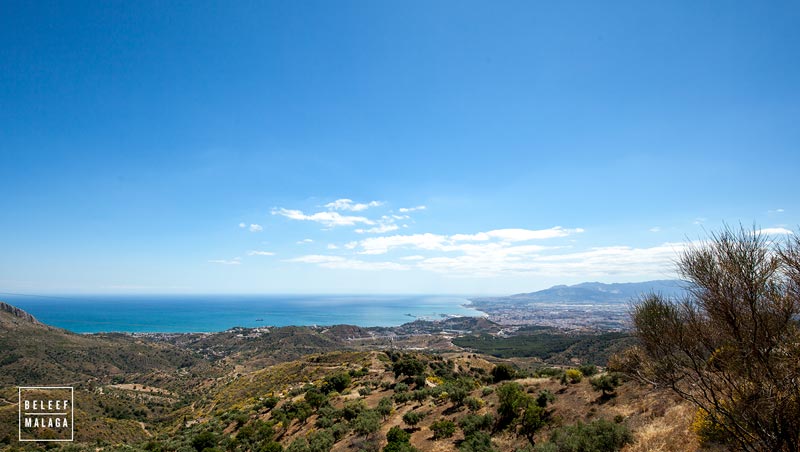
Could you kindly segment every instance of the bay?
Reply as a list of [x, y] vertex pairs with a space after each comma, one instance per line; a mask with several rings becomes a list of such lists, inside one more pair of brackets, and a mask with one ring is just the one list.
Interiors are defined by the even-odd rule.
[[423, 295], [139, 295], [135, 296], [103, 295], [26, 296], [0, 295], [1, 300], [27, 311], [43, 323], [79, 333], [116, 332], [217, 332], [236, 327], [285, 326], [349, 324], [360, 326], [396, 326], [419, 319], [433, 320], [453, 316], [483, 316], [482, 312], [463, 306], [468, 300], [459, 296]]

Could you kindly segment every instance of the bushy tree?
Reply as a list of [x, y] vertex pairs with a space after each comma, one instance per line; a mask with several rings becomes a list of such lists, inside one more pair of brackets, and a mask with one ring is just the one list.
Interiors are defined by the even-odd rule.
[[467, 437], [478, 431], [487, 431], [491, 429], [494, 423], [494, 417], [490, 414], [483, 415], [469, 414], [460, 419], [458, 422], [459, 426], [463, 432], [465, 437]]
[[537, 451], [570, 452], [613, 452], [621, 450], [623, 446], [633, 441], [633, 436], [628, 428], [624, 425], [601, 419], [587, 424], [579, 422], [573, 425], [556, 429], [551, 435], [549, 444], [536, 448]]
[[326, 430], [319, 430], [308, 435], [309, 448], [310, 452], [330, 452], [330, 451], [335, 443], [335, 439], [332, 433]]
[[679, 258], [678, 270], [688, 284], [688, 295], [680, 299], [669, 299], [657, 294], [646, 295], [633, 310], [633, 326], [641, 345], [625, 354], [616, 364], [641, 380], [669, 388], [704, 411], [740, 449], [751, 451], [800, 451], [800, 273], [800, 238], [795, 234], [789, 240], [775, 241], [756, 230], [726, 228], [701, 244], [689, 246]]
[[515, 382], [508, 382], [500, 386], [497, 390], [499, 402], [498, 413], [501, 425], [507, 425], [514, 421], [521, 411], [526, 405], [530, 397], [525, 392], [522, 386]]
[[534, 401], [530, 401], [527, 405], [519, 421], [520, 427], [520, 434], [524, 435], [533, 446], [535, 444], [534, 435], [543, 427], [547, 424], [548, 413], [544, 408], [540, 406]]
[[491, 438], [488, 434], [481, 431], [477, 431], [468, 437], [458, 446], [460, 452], [494, 452], [496, 451], [491, 442]]
[[495, 383], [513, 379], [517, 372], [510, 366], [506, 364], [498, 364], [492, 369], [491, 374]]
[[387, 397], [383, 397], [379, 402], [376, 408], [376, 412], [382, 416], [385, 421], [387, 417], [393, 410], [393, 404], [391, 399]]
[[454, 435], [456, 427], [455, 423], [449, 420], [444, 419], [432, 423], [430, 428], [434, 435], [434, 439], [450, 438]]
[[314, 409], [317, 410], [328, 402], [328, 397], [322, 390], [315, 388], [311, 388], [307, 390], [304, 396], [305, 401]]
[[192, 446], [199, 452], [201, 452], [206, 449], [210, 449], [217, 445], [218, 439], [214, 433], [209, 431], [204, 432], [200, 433], [193, 438], [191, 442]]
[[353, 422], [353, 428], [356, 433], [363, 436], [366, 436], [379, 430], [380, 426], [380, 415], [373, 410], [367, 410], [360, 412]]
[[410, 444], [410, 434], [401, 429], [400, 427], [394, 426], [387, 433], [387, 440], [388, 444], [384, 447], [383, 452], [417, 452], [419, 451]]
[[286, 449], [286, 452], [310, 452], [309, 444], [306, 438], [302, 437], [298, 437], [292, 441]]
[[396, 377], [403, 375], [410, 377], [420, 376], [425, 370], [425, 364], [418, 359], [410, 356], [407, 356], [402, 358], [393, 364], [393, 371]]
[[329, 393], [335, 391], [340, 393], [346, 389], [351, 383], [351, 378], [348, 372], [339, 372], [337, 373], [326, 377], [325, 382], [323, 385], [323, 392]]
[[413, 428], [426, 417], [426, 413], [422, 413], [415, 411], [410, 411], [405, 413], [402, 418], [405, 423]]

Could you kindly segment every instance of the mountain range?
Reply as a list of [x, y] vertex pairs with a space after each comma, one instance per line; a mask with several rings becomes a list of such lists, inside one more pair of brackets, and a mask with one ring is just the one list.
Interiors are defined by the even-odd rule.
[[588, 282], [572, 285], [557, 285], [543, 290], [527, 293], [523, 293], [500, 297], [483, 297], [474, 299], [471, 301], [488, 302], [501, 302], [513, 304], [523, 304], [540, 302], [620, 303], [626, 303], [648, 293], [658, 293], [664, 296], [671, 297], [681, 296], [686, 290], [687, 282], [680, 280], [654, 280], [645, 282], [629, 283], [613, 283], [609, 284], [597, 282]]

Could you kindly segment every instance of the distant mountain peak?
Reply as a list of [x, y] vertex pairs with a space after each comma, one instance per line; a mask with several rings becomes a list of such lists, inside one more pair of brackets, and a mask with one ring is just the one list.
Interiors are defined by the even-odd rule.
[[686, 282], [679, 280], [654, 280], [645, 282], [627, 283], [615, 283], [585, 282], [572, 285], [556, 285], [546, 289], [528, 293], [521, 293], [503, 297], [496, 297], [482, 298], [476, 300], [504, 300], [516, 303], [537, 302], [627, 302], [640, 296], [654, 292], [669, 297], [679, 296], [685, 292]]

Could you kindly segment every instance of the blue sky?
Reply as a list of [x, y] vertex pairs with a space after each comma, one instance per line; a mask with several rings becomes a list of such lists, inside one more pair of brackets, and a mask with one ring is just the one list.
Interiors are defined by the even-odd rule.
[[588, 280], [616, 282], [672, 277], [672, 262], [682, 245], [728, 223], [754, 224], [779, 237], [800, 224], [796, 177], [800, 162], [800, 6], [795, 2], [348, 2], [42, 2], [2, 2], [0, 19], [0, 292], [45, 293], [289, 293], [511, 293]]

